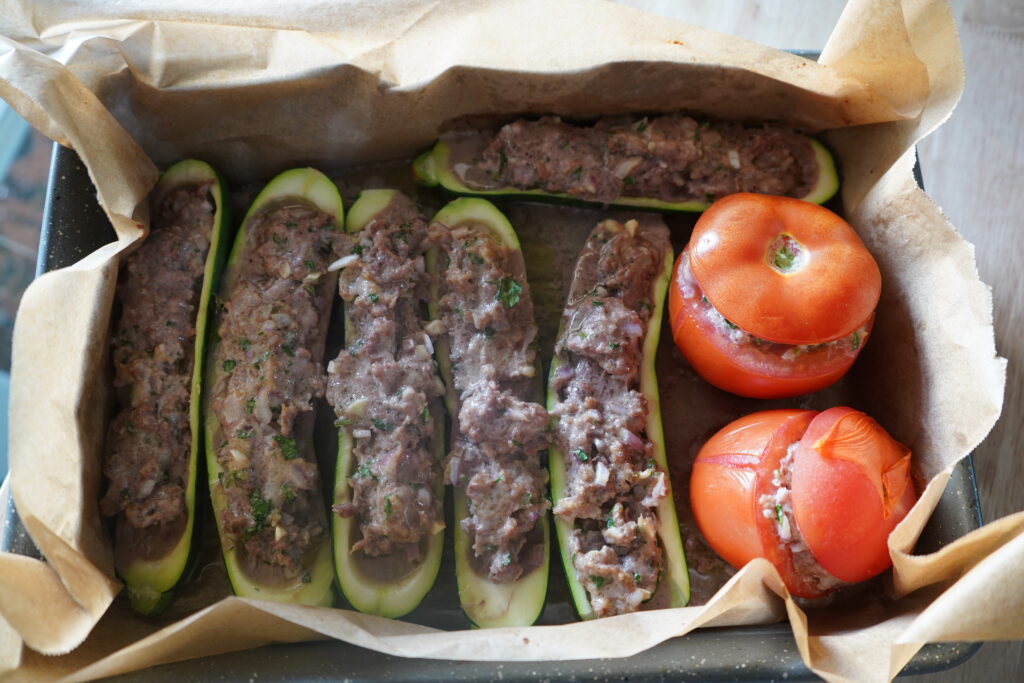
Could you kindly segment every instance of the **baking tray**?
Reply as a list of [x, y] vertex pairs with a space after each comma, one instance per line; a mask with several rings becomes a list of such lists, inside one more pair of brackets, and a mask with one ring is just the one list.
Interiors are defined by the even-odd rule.
[[[265, 646], [257, 649], [158, 666], [133, 675], [151, 681], [250, 680], [254, 677], [296, 680], [324, 680], [341, 678], [354, 681], [384, 678], [410, 681], [461, 680], [488, 680], [531, 681], [539, 679], [598, 680], [806, 680], [815, 678], [802, 661], [787, 623], [763, 626], [703, 629], [667, 641], [643, 653], [628, 658], [547, 662], [475, 662], [398, 658], [337, 641]], [[37, 275], [72, 264], [116, 237], [96, 198], [96, 192], [77, 153], [54, 144], [37, 265]], [[920, 553], [932, 552], [980, 526], [982, 522], [972, 456], [958, 463], [945, 492], [914, 550]], [[973, 655], [981, 643], [941, 643], [925, 645], [900, 675], [928, 673], [955, 667]], [[457, 610], [454, 595], [441, 595], [435, 603], [429, 599], [409, 617], [413, 621], [445, 628], [461, 628], [465, 622]], [[8, 493], [0, 501], [6, 510], [4, 529], [0, 530], [0, 549], [38, 557], [38, 552], [25, 532]], [[571, 619], [571, 613], [561, 614], [560, 597], [550, 596], [545, 621]], [[551, 593], [564, 590], [558, 568], [552, 570]]]

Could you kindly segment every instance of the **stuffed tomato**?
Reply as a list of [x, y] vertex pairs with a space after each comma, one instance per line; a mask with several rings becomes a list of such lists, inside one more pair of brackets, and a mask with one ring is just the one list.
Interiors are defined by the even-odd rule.
[[807, 202], [781, 197], [739, 193], [718, 201], [697, 221], [689, 244], [677, 260], [670, 289], [670, 314], [674, 341], [697, 373], [713, 385], [739, 395], [757, 398], [780, 398], [809, 393], [831, 385], [849, 370], [871, 333], [881, 287], [880, 269], [852, 227], [830, 210]]
[[892, 565], [887, 546], [888, 535], [906, 515], [918, 498], [910, 472], [911, 454], [870, 417], [851, 408], [839, 407], [821, 412], [791, 409], [762, 411], [741, 418], [724, 427], [703, 446], [694, 462], [690, 484], [691, 504], [696, 521], [707, 542], [724, 559], [738, 569], [754, 558], [766, 558], [774, 564], [790, 592], [799, 597], [818, 598], [844, 585], [871, 579]]

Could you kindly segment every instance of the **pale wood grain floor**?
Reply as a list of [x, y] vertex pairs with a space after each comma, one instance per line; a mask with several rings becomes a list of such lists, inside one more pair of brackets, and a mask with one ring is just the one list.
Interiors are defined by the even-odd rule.
[[[1024, 458], [1021, 454], [1024, 407], [1024, 275], [1024, 182], [1024, 45], [1024, 3], [1020, 0], [951, 0], [951, 5], [960, 35], [967, 74], [964, 96], [950, 120], [920, 145], [919, 152], [927, 190], [959, 230], [975, 246], [980, 276], [993, 290], [997, 350], [1009, 360], [1004, 412], [993, 431], [974, 453], [984, 517], [989, 520], [1024, 509]], [[837, 0], [620, 0], [628, 4], [777, 47], [791, 49], [821, 49], [845, 3]], [[956, 669], [920, 677], [935, 682], [1024, 681], [1024, 641], [985, 644], [975, 656]]]

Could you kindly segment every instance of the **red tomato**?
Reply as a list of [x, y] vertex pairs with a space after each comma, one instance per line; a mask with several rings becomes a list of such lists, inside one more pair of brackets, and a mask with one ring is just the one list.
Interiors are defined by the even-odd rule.
[[[690, 482], [691, 503], [697, 524], [710, 546], [737, 569], [758, 556], [774, 563], [791, 593], [800, 597], [817, 598], [845, 582], [851, 583], [873, 578], [891, 565], [886, 543], [889, 533], [905, 517], [917, 497], [909, 472], [910, 453], [867, 415], [842, 406], [821, 412], [802, 410], [768, 410], [745, 416], [724, 427], [703, 446], [695, 461]], [[786, 468], [782, 466], [788, 453], [793, 455]]]
[[732, 393], [759, 398], [780, 398], [816, 391], [835, 382], [849, 369], [869, 336], [880, 291], [880, 273], [876, 263], [853, 229], [837, 215], [818, 205], [784, 197], [739, 193], [718, 200], [698, 220], [689, 244], [677, 261], [668, 298], [674, 341], [697, 372], [709, 382]]
[[905, 516], [918, 498], [910, 477], [910, 450], [893, 440], [869, 415], [847, 408], [833, 408], [820, 414], [811, 424], [804, 435], [794, 459], [793, 482], [793, 499], [796, 522], [815, 556], [825, 569], [838, 578], [850, 582], [862, 581], [883, 571], [892, 564], [886, 546], [888, 535]]

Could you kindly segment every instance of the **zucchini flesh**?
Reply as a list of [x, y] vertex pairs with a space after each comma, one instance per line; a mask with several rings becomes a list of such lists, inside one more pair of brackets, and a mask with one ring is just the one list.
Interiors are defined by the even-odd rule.
[[[537, 522], [541, 530], [542, 558], [539, 565], [513, 582], [496, 584], [475, 570], [472, 563], [472, 545], [469, 535], [463, 530], [460, 522], [469, 516], [469, 500], [463, 488], [457, 485], [453, 491], [455, 524], [453, 532], [457, 583], [462, 609], [475, 626], [483, 628], [530, 625], [538, 619], [543, 609], [547, 591], [550, 547], [548, 515], [543, 514]], [[477, 198], [462, 198], [454, 200], [439, 211], [432, 221], [452, 228], [467, 221], [486, 228], [493, 239], [513, 250], [520, 250], [519, 239], [507, 218], [490, 202]], [[450, 357], [450, 346], [446, 335], [435, 340], [436, 359], [446, 386], [445, 402], [453, 422], [457, 421], [461, 400], [455, 386]], [[432, 276], [428, 314], [433, 321], [440, 318], [440, 284], [443, 256], [435, 246], [427, 253], [427, 270]], [[535, 400], [542, 400], [542, 389], [538, 382]]]
[[[354, 554], [350, 551], [358, 524], [357, 516], [348, 517], [332, 514], [332, 523], [335, 570], [340, 587], [347, 600], [361, 612], [392, 618], [401, 617], [415, 609], [434, 584], [440, 567], [444, 541], [443, 530], [438, 530], [426, 542], [426, 552], [421, 564], [412, 568], [402, 568], [399, 579], [386, 581], [372, 575], [377, 560]], [[385, 210], [398, 194], [394, 189], [365, 190], [350, 208], [346, 222], [346, 231], [351, 234], [358, 233], [380, 212]], [[354, 442], [351, 426], [340, 426], [338, 434], [338, 457], [335, 475], [334, 504], [348, 502], [352, 495], [349, 480], [355, 467]], [[433, 427], [431, 449], [439, 465], [443, 460], [445, 451], [443, 407], [440, 400], [432, 400], [429, 407], [430, 419]], [[435, 479], [434, 496], [443, 502], [444, 486], [440, 475]], [[346, 345], [354, 336], [351, 321], [346, 312], [345, 321]]]
[[[652, 455], [657, 468], [666, 474], [667, 494], [657, 506], [657, 535], [663, 555], [663, 565], [655, 598], [669, 607], [682, 607], [688, 603], [690, 594], [689, 578], [672, 491], [666, 455], [655, 362], [660, 337], [665, 298], [673, 266], [673, 252], [669, 249], [665, 254], [662, 270], [652, 283], [652, 301], [654, 305], [643, 340], [639, 390], [646, 400], [648, 408], [645, 429], [648, 441], [653, 444]], [[558, 515], [553, 515], [562, 563], [575, 607], [581, 619], [588, 620], [596, 617], [586, 589], [578, 578], [569, 542], [573, 530], [571, 525]], [[555, 441], [549, 450], [549, 463], [552, 500], [555, 504], [566, 495], [568, 465], [565, 457]], [[552, 382], [561, 363], [557, 352], [551, 361], [547, 397], [547, 407], [550, 412], [559, 401]], [[556, 338], [561, 339], [564, 329], [564, 318]]]
[[[307, 563], [305, 575], [288, 582], [268, 583], [252, 576], [244, 569], [232, 536], [225, 531], [223, 517], [227, 502], [221, 482], [224, 472], [217, 458], [218, 445], [223, 439], [219, 420], [211, 414], [210, 395], [208, 390], [204, 395], [206, 450], [209, 490], [220, 537], [225, 566], [235, 594], [244, 597], [311, 605], [330, 605], [333, 601], [332, 590], [333, 576], [330, 543], [326, 533], [312, 559]], [[220, 287], [222, 297], [231, 291], [247, 251], [249, 227], [266, 211], [287, 203], [307, 204], [334, 217], [334, 230], [342, 230], [344, 217], [342, 200], [335, 184], [320, 172], [310, 168], [300, 168], [283, 172], [276, 177], [259, 193], [246, 214], [235, 238]], [[212, 362], [207, 364], [205, 376], [206, 387], [212, 388], [225, 373], [225, 369]], [[215, 358], [216, 344], [209, 351], [210, 360]], [[320, 324], [326, 330], [326, 318]], [[321, 498], [318, 490], [315, 498]]]
[[[162, 558], [118, 557], [117, 572], [123, 580], [133, 608], [143, 614], [155, 614], [164, 609], [173, 597], [173, 590], [183, 578], [193, 559], [198, 544], [195, 539], [196, 485], [199, 474], [200, 445], [202, 441], [201, 392], [205, 339], [211, 294], [220, 275], [226, 254], [231, 223], [230, 206], [223, 178], [210, 166], [204, 162], [192, 159], [178, 162], [162, 174], [152, 193], [154, 207], [169, 193], [180, 187], [209, 183], [209, 192], [214, 205], [214, 212], [209, 244], [204, 266], [201, 287], [196, 307], [193, 369], [190, 384], [189, 423], [191, 438], [184, 495], [186, 524], [177, 542]], [[117, 525], [126, 524], [119, 515]]]
[[[439, 139], [433, 147], [416, 158], [413, 165], [414, 176], [420, 184], [430, 187], [439, 186], [452, 194], [511, 199], [535, 200], [575, 205], [594, 206], [613, 206], [656, 211], [681, 212], [702, 212], [710, 206], [709, 202], [696, 200], [675, 202], [643, 197], [621, 196], [609, 202], [590, 199], [566, 193], [553, 193], [538, 189], [529, 190], [513, 187], [480, 190], [469, 187], [458, 178], [452, 170], [450, 145]], [[833, 155], [817, 140], [808, 136], [818, 167], [818, 177], [809, 192], [799, 199], [819, 204], [826, 202], [835, 195], [840, 184]]]

